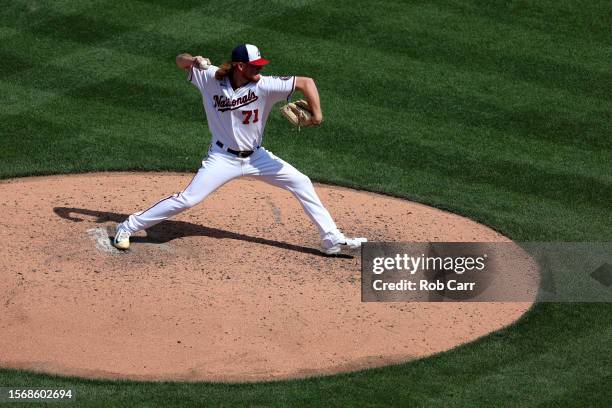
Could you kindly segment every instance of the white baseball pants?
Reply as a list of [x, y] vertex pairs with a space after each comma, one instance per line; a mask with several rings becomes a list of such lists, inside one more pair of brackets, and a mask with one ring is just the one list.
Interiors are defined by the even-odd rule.
[[148, 228], [179, 213], [196, 205], [217, 189], [232, 179], [243, 176], [250, 176], [257, 177], [268, 183], [285, 189], [294, 194], [312, 221], [317, 227], [322, 239], [326, 242], [342, 235], [338, 230], [330, 214], [324, 207], [315, 191], [311, 180], [292, 166], [272, 153], [261, 147], [250, 156], [246, 158], [240, 158], [224, 150], [213, 143], [209, 149], [209, 155], [202, 161], [202, 165], [188, 186], [181, 192], [173, 195], [160, 201], [145, 211], [135, 213], [123, 222], [123, 227], [131, 233]]

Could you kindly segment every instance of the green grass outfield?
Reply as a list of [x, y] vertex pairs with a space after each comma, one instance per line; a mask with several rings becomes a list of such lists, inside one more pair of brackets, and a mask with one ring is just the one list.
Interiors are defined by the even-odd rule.
[[[3, 2], [0, 17], [0, 177], [113, 170], [196, 171], [210, 141], [198, 93], [174, 64], [174, 55], [186, 51], [203, 54], [220, 64], [238, 42], [256, 43], [272, 62], [266, 73], [307, 75], [317, 79], [326, 119], [322, 127], [295, 132], [275, 111], [269, 121], [264, 145], [318, 181], [378, 191], [411, 199], [471, 217], [519, 241], [612, 241], [612, 5], [611, 1], [354, 1], [348, 5], [324, 1], [224, 2], [142, 0], [125, 3], [117, 1], [26, 1]], [[612, 406], [612, 304], [540, 304], [515, 325], [465, 346], [422, 361], [333, 377], [273, 383], [240, 385], [85, 381], [0, 369], [0, 386], [76, 387], [79, 406], [255, 405], [260, 406], [539, 406]]]

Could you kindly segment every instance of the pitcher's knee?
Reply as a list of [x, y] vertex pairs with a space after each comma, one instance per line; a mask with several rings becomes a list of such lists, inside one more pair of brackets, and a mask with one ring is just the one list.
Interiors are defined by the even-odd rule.
[[202, 198], [187, 194], [184, 193], [186, 192], [183, 192], [175, 194], [177, 201], [179, 204], [181, 208], [186, 209], [190, 208], [198, 204], [202, 201]]
[[305, 188], [313, 186], [312, 185], [312, 183], [309, 177], [301, 173], [300, 174], [295, 176], [292, 180], [292, 184], [297, 187]]

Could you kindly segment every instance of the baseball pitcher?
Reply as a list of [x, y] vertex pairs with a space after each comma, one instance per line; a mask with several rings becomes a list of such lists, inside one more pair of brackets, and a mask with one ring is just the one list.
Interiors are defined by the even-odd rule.
[[321, 124], [323, 117], [317, 88], [312, 78], [293, 76], [280, 77], [260, 75], [261, 69], [270, 62], [262, 57], [256, 45], [242, 44], [233, 49], [230, 61], [218, 67], [210, 64], [208, 59], [188, 54], [179, 54], [176, 59], [177, 66], [188, 71], [188, 79], [200, 92], [212, 138], [208, 153], [194, 177], [184, 190], [160, 201], [146, 210], [134, 213], [117, 226], [113, 245], [120, 249], [128, 249], [130, 234], [146, 229], [199, 203], [218, 188], [236, 177], [251, 176], [289, 191], [298, 199], [305, 211], [317, 228], [321, 238], [323, 252], [327, 254], [337, 254], [344, 248], [358, 249], [367, 238], [348, 238], [338, 229], [330, 214], [321, 202], [310, 179], [291, 165], [267, 150], [262, 145], [264, 130], [270, 112], [277, 102], [288, 101], [295, 90], [301, 91], [306, 99], [283, 107], [283, 113], [289, 121], [298, 126], [315, 126]]

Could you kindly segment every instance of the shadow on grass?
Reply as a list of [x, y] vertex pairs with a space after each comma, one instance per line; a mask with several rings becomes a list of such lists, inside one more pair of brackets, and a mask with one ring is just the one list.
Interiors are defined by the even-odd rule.
[[[147, 237], [130, 237], [131, 242], [165, 243], [178, 238], [193, 236], [205, 236], [217, 239], [232, 239], [255, 243], [318, 256], [336, 258], [352, 259], [355, 257], [345, 254], [327, 255], [316, 249], [292, 244], [228, 231], [204, 226], [182, 221], [171, 220], [167, 220], [146, 230]], [[95, 223], [103, 223], [111, 221], [118, 223], [124, 221], [128, 216], [127, 214], [99, 211], [81, 208], [67, 207], [54, 207], [55, 214], [62, 218], [75, 222], [81, 222], [84, 220], [72, 214], [78, 214], [87, 216], [96, 217]]]

